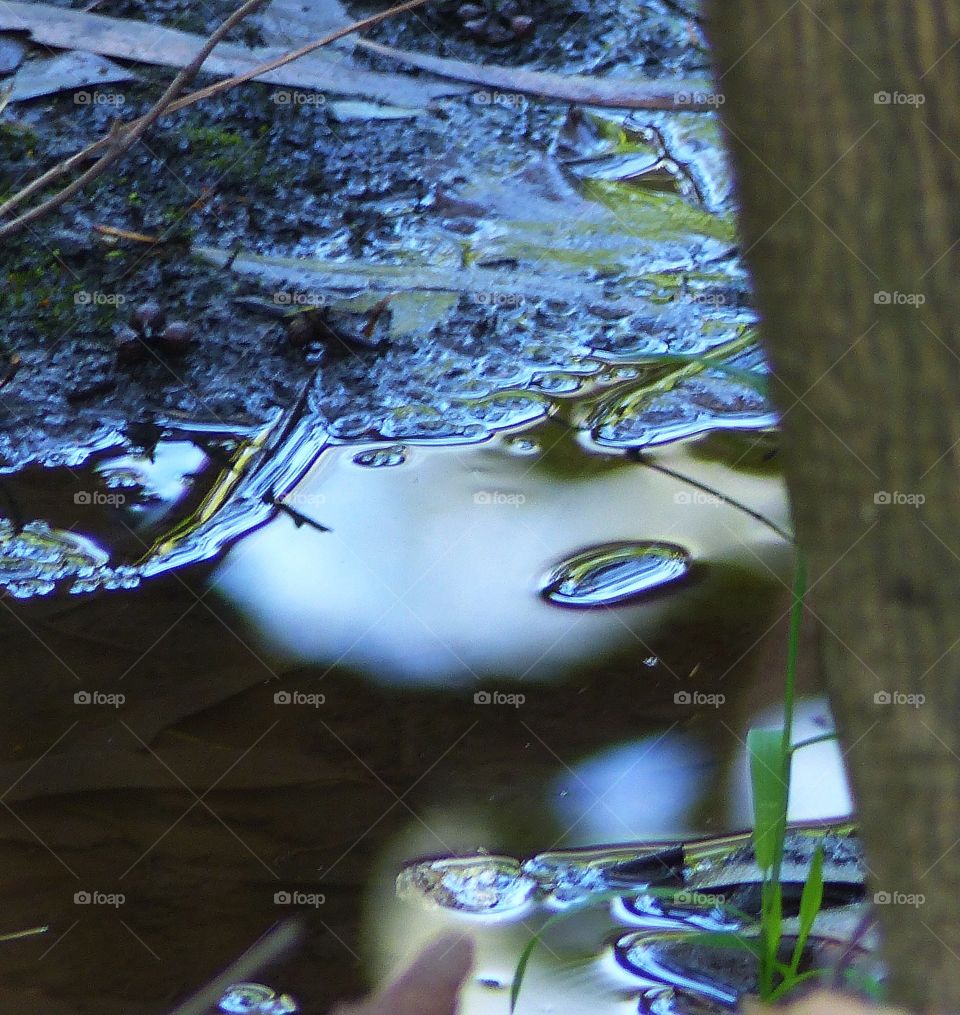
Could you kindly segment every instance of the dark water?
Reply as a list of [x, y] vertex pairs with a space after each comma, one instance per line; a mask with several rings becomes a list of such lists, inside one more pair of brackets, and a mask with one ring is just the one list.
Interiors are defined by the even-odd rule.
[[[290, 420], [271, 437], [172, 424], [130, 432], [119, 448], [94, 454], [80, 467], [24, 470], [3, 483], [12, 521], [4, 556], [7, 707], [3, 714], [5, 931], [48, 924], [48, 934], [0, 947], [5, 984], [36, 989], [78, 1011], [164, 1011], [234, 958], [267, 928], [295, 910], [306, 913], [307, 938], [294, 958], [262, 976], [316, 1010], [353, 991], [433, 926], [393, 897], [396, 872], [405, 857], [491, 850], [517, 853], [731, 827], [744, 823], [743, 786], [727, 767], [752, 716], [778, 697], [781, 633], [765, 634], [784, 608], [783, 582], [790, 568], [783, 495], [769, 435], [710, 435], [648, 451], [642, 461], [583, 444], [579, 432], [553, 421], [494, 435], [481, 443], [329, 444]], [[480, 995], [500, 996], [525, 929], [513, 925], [482, 954]], [[560, 572], [565, 593], [589, 609], [569, 609], [544, 594]], [[663, 574], [650, 564], [650, 547], [683, 548]], [[578, 966], [570, 975], [589, 997], [591, 976]], [[824, 710], [812, 702], [809, 722], [815, 730]], [[641, 566], [622, 568], [624, 546]], [[613, 545], [621, 563], [604, 571]]]

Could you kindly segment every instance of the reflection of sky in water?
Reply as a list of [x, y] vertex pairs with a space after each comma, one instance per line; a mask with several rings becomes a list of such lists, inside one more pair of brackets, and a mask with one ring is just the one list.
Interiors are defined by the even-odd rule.
[[[407, 462], [389, 469], [365, 469], [352, 462], [357, 450], [328, 449], [285, 502], [294, 511], [333, 530], [324, 533], [284, 513], [242, 541], [229, 554], [216, 579], [219, 590], [245, 612], [268, 646], [285, 656], [325, 664], [341, 663], [358, 667], [386, 680], [444, 682], [487, 676], [551, 678], [564, 668], [624, 646], [655, 631], [684, 592], [670, 590], [638, 606], [574, 613], [548, 605], [537, 596], [538, 584], [554, 564], [585, 547], [621, 539], [658, 539], [680, 543], [699, 561], [766, 560], [782, 552], [783, 541], [731, 504], [691, 505], [687, 486], [677, 479], [636, 465], [608, 468], [572, 478], [547, 473], [536, 461], [506, 453], [496, 444], [466, 448], [409, 448]], [[721, 465], [696, 462], [697, 479], [729, 491], [782, 524], [784, 509], [780, 481], [738, 474]], [[678, 449], [660, 456], [670, 467], [694, 469]]]
[[[715, 765], [724, 759], [713, 759], [704, 746], [691, 736], [668, 732], [612, 747], [570, 765], [555, 779], [553, 807], [563, 831], [560, 841], [566, 846], [626, 842], [693, 834], [697, 829], [690, 820], [695, 807], [709, 790]], [[789, 820], [804, 821], [836, 818], [852, 814], [853, 806], [841, 752], [837, 741], [827, 741], [797, 750], [792, 761]], [[746, 735], [746, 727], [730, 742], [737, 745], [731, 769], [725, 824], [731, 829], [748, 828], [752, 821], [749, 769], [742, 741]], [[793, 743], [819, 736], [834, 729], [832, 717], [825, 699], [807, 699], [795, 703]], [[781, 706], [772, 706], [748, 721], [759, 727], [780, 725], [783, 715]]]
[[590, 758], [574, 764], [556, 780], [554, 807], [564, 832], [562, 842], [568, 846], [636, 841], [648, 837], [658, 838], [690, 833], [689, 815], [704, 790], [704, 781], [709, 778], [708, 755], [704, 748], [691, 737], [668, 733], [605, 749]]
[[132, 485], [139, 486], [141, 502], [132, 505], [132, 509], [147, 523], [153, 524], [165, 515], [190, 488], [190, 476], [202, 469], [207, 462], [205, 453], [193, 442], [168, 440], [157, 442], [150, 455], [131, 455], [111, 459], [97, 467], [108, 486], [121, 488]]
[[[608, 748], [567, 766], [558, 763], [558, 774], [545, 790], [557, 820], [554, 829], [544, 829], [544, 849], [689, 837], [693, 834], [692, 819], [720, 758], [715, 758], [693, 735], [669, 731]], [[519, 955], [545, 917], [526, 903], [487, 917], [394, 897], [391, 880], [399, 864], [413, 856], [436, 852], [436, 841], [412, 824], [387, 861], [383, 896], [375, 903], [377, 919], [371, 927], [379, 957], [409, 954], [440, 930], [463, 929], [475, 937], [478, 949], [477, 973], [467, 988], [462, 1012], [467, 1015], [508, 1012], [509, 990]], [[536, 949], [524, 981], [521, 1010], [581, 1013], [635, 1013], [645, 979], [618, 966], [608, 946], [613, 931], [627, 931], [622, 915], [602, 903], [550, 929], [549, 946]], [[813, 820], [843, 816], [852, 810], [840, 752], [835, 742], [826, 742], [796, 752], [790, 820]], [[775, 725], [782, 721], [782, 708], [773, 706], [756, 715], [743, 715], [730, 732], [732, 790], [727, 799], [726, 829], [744, 829], [750, 826], [749, 778], [742, 743], [748, 725]], [[456, 842], [496, 843], [496, 836], [475, 826], [467, 813], [448, 806], [429, 819], [430, 828]], [[823, 734], [833, 727], [825, 701], [807, 698], [796, 703], [794, 743]]]
[[[792, 822], [845, 816], [853, 813], [853, 804], [839, 743], [835, 739], [803, 748], [794, 753], [792, 761], [788, 817]], [[795, 707], [792, 743], [796, 743], [823, 735], [835, 729], [828, 702], [821, 698], [797, 700]], [[731, 811], [730, 817], [732, 826], [747, 826], [751, 823], [749, 770], [745, 749], [740, 749], [732, 769], [729, 798]], [[752, 725], [759, 727], [776, 727], [782, 725], [783, 711], [781, 706], [772, 706], [753, 718]]]

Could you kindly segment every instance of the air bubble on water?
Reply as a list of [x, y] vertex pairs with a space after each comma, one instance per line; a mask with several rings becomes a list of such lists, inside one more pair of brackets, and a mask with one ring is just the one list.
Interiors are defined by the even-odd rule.
[[692, 565], [691, 553], [677, 544], [653, 541], [639, 541], [601, 544], [561, 561], [546, 577], [541, 594], [550, 602], [567, 607], [596, 608], [632, 600], [678, 581], [690, 573]]
[[292, 1015], [298, 1011], [298, 1006], [291, 996], [286, 994], [278, 995], [272, 988], [256, 983], [240, 983], [230, 987], [219, 1000], [219, 1010], [227, 1015]]
[[538, 442], [528, 438], [518, 437], [505, 439], [503, 447], [510, 453], [517, 456], [531, 457], [540, 454], [542, 449]]
[[537, 882], [521, 873], [518, 861], [512, 858], [493, 856], [473, 856], [415, 863], [404, 869], [398, 877], [397, 890], [400, 897], [415, 898], [441, 908], [476, 914], [497, 914], [509, 912], [524, 907], [535, 891]]
[[402, 444], [395, 444], [388, 447], [375, 448], [360, 453], [354, 456], [353, 461], [357, 465], [370, 468], [378, 468], [391, 467], [403, 464], [406, 460], [406, 446]]

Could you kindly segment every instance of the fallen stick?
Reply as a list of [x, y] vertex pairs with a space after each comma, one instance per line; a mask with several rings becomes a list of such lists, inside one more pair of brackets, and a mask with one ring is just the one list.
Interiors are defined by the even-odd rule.
[[482, 65], [394, 48], [361, 38], [355, 45], [374, 53], [443, 77], [513, 93], [524, 93], [541, 98], [594, 106], [634, 109], [680, 109], [688, 111], [702, 111], [715, 107], [714, 92], [709, 80], [635, 80], [611, 78], [595, 78], [583, 75], [566, 75], [498, 65]]
[[[206, 37], [144, 21], [90, 13], [43, 3], [29, 3], [7, 0], [0, 7], [0, 31], [24, 32], [38, 46], [74, 50], [81, 47], [85, 51], [137, 63], [180, 68], [188, 64]], [[422, 106], [442, 95], [465, 89], [435, 80], [427, 82], [402, 73], [380, 73], [351, 65], [344, 55], [319, 54], [310, 61], [265, 73], [258, 78], [269, 84], [355, 95], [375, 101]], [[261, 47], [252, 48], [224, 41], [217, 46], [205, 64], [205, 71], [216, 77], [235, 75], [286, 54], [289, 50], [351, 24], [348, 18], [344, 23], [328, 25], [316, 32], [283, 42], [276, 38]]]
[[273, 927], [259, 940], [196, 994], [179, 1005], [170, 1015], [206, 1015], [213, 1010], [227, 989], [236, 983], [248, 981], [262, 969], [282, 956], [302, 938], [301, 926], [295, 921], [288, 920]]
[[264, 4], [266, 0], [247, 0], [214, 31], [190, 63], [180, 71], [148, 113], [127, 125], [115, 124], [106, 139], [106, 151], [97, 162], [71, 183], [39, 205], [0, 228], [0, 239], [6, 238], [36, 219], [55, 209], [74, 196], [90, 182], [99, 176], [137, 141], [162, 114], [168, 110], [182, 89], [194, 79], [209, 54], [224, 35], [256, 9]]
[[[353, 32], [361, 31], [396, 15], [423, 5], [428, 0], [409, 0], [387, 10], [353, 23], [322, 38], [241, 73], [176, 99], [176, 92], [196, 74], [209, 53], [224, 34], [264, 0], [249, 0], [214, 32], [188, 67], [180, 72], [157, 103], [147, 114], [125, 124], [116, 124], [109, 134], [49, 170], [0, 205], [0, 216], [6, 215], [16, 206], [60, 176], [68, 172], [94, 153], [107, 148], [107, 153], [70, 185], [26, 213], [0, 227], [0, 240], [8, 238], [29, 223], [53, 210], [97, 176], [137, 139], [161, 115], [179, 110], [253, 79], [294, 61]], [[130, 138], [129, 144], [120, 148], [126, 138]]]

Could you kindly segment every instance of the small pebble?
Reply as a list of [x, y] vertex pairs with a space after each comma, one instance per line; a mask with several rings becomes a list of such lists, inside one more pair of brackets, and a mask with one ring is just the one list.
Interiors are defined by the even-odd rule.
[[114, 340], [115, 349], [118, 361], [126, 363], [138, 362], [142, 360], [146, 351], [141, 338], [137, 331], [129, 325], [123, 324], [116, 329]]
[[310, 314], [306, 312], [293, 314], [286, 322], [286, 333], [289, 343], [296, 348], [302, 348], [316, 339], [316, 328]]
[[135, 325], [144, 337], [152, 337], [154, 333], [162, 327], [164, 320], [163, 310], [155, 300], [148, 300], [136, 308], [133, 314], [133, 320]]
[[181, 320], [176, 320], [168, 323], [160, 334], [160, 341], [164, 350], [170, 353], [183, 353], [192, 345], [194, 338], [194, 329], [189, 323]]

